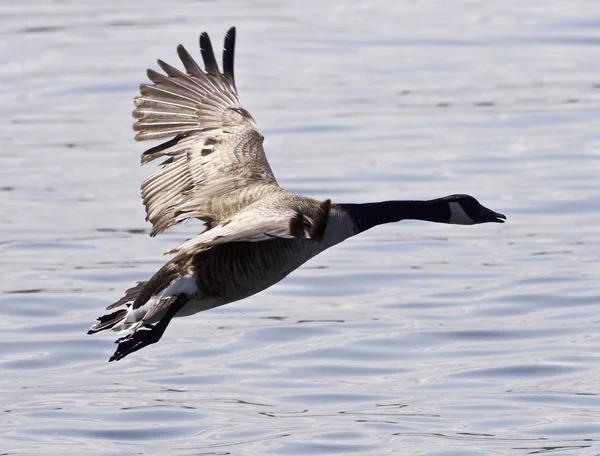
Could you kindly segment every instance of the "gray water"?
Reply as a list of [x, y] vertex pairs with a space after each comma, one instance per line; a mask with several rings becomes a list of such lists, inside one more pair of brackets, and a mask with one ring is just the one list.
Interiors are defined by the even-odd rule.
[[[0, 454], [13, 455], [376, 455], [600, 454], [600, 4], [596, 1], [483, 2], [405, 1], [147, 1], [141, 2], [2, 2], [0, 11]], [[236, 75], [241, 99], [266, 135], [266, 151], [280, 184], [289, 190], [339, 202], [426, 198], [469, 192], [487, 206], [507, 214], [509, 223], [464, 227], [407, 222], [376, 228], [320, 255], [279, 284], [253, 298], [172, 322], [162, 342], [110, 365], [114, 334], [85, 335], [95, 317], [137, 280], [149, 278], [166, 260], [162, 253], [198, 231], [199, 224], [189, 223], [151, 240], [139, 194], [139, 184], [154, 166], [139, 168], [139, 154], [153, 144], [135, 144], [131, 130], [132, 97], [157, 57], [176, 64], [175, 46], [181, 42], [197, 55], [197, 35], [207, 29], [217, 48], [228, 26], [238, 26]]]

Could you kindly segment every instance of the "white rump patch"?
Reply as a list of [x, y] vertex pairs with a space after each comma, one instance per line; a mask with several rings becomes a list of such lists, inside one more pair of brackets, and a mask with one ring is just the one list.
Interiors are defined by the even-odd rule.
[[198, 290], [196, 283], [196, 278], [194, 274], [188, 274], [175, 279], [160, 295], [161, 299], [163, 297], [173, 296], [181, 294], [185, 294], [189, 296], [196, 294]]
[[[191, 297], [198, 293], [198, 289], [196, 283], [196, 277], [192, 274], [187, 274], [176, 279], [168, 286], [160, 292], [150, 298], [145, 304], [138, 308], [134, 309], [130, 306], [124, 320], [112, 328], [113, 331], [134, 331], [142, 325], [142, 321], [146, 314], [163, 299], [172, 296], [176, 296], [181, 294], [185, 294]], [[145, 321], [144, 323], [151, 323], [154, 321]], [[154, 320], [153, 316], [150, 320]]]
[[450, 202], [449, 206], [451, 214], [449, 221], [449, 223], [453, 224], [466, 225], [470, 225], [474, 224], [474, 220], [467, 214], [459, 203], [455, 202]]

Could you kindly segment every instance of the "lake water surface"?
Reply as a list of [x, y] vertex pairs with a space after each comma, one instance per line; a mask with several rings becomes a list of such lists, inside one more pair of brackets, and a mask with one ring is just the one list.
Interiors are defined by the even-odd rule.
[[[372, 455], [600, 454], [600, 4], [595, 1], [288, 1], [51, 2], [3, 2], [0, 8], [0, 329], [0, 454], [9, 455]], [[162, 253], [200, 230], [193, 222], [151, 240], [139, 194], [139, 184], [155, 165], [139, 168], [139, 154], [153, 144], [136, 144], [132, 138], [132, 97], [157, 57], [177, 65], [175, 46], [182, 42], [196, 57], [198, 33], [207, 29], [217, 50], [224, 34], [232, 24], [238, 27], [236, 79], [242, 101], [263, 129], [267, 154], [280, 184], [289, 190], [336, 202], [429, 198], [455, 193], [472, 193], [486, 206], [508, 215], [508, 223], [466, 227], [407, 222], [376, 228], [317, 257], [275, 287], [241, 302], [173, 322], [162, 341], [117, 363], [106, 363], [114, 348], [114, 334], [84, 334], [102, 309], [138, 280], [149, 278], [166, 260]]]

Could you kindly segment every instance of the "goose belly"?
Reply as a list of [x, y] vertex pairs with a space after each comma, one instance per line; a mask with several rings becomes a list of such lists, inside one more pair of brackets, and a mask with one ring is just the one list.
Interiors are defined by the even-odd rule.
[[187, 302], [178, 312], [174, 317], [184, 317], [193, 315], [199, 312], [201, 312], [233, 302], [226, 299], [210, 297], [210, 298], [199, 296], [192, 296]]
[[311, 258], [320, 251], [314, 242], [300, 239], [296, 240], [277, 240], [263, 242], [247, 243], [233, 243], [220, 245], [198, 254], [194, 259], [194, 272], [197, 277], [199, 291], [206, 297], [218, 298], [230, 302], [248, 297], [261, 291], [278, 282]]

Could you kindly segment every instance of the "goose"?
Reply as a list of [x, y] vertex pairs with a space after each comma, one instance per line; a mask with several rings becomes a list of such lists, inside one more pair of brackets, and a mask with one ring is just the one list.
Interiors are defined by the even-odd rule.
[[147, 219], [152, 225], [150, 236], [154, 236], [187, 219], [198, 219], [204, 223], [204, 231], [166, 253], [177, 254], [148, 279], [127, 290], [122, 298], [107, 307], [107, 312], [89, 329], [88, 334], [110, 329], [124, 335], [116, 340], [118, 347], [108, 361], [115, 361], [159, 341], [173, 317], [187, 316], [249, 297], [275, 284], [317, 254], [349, 238], [378, 225], [409, 219], [448, 224], [473, 225], [490, 222], [503, 223], [506, 217], [483, 206], [471, 195], [457, 194], [424, 201], [402, 200], [350, 204], [322, 201], [285, 191], [277, 182], [265, 155], [262, 135], [253, 117], [240, 103], [234, 77], [234, 54], [236, 31], [234, 26], [225, 35], [221, 73], [207, 32], [200, 34], [199, 42], [204, 68], [200, 67], [181, 44], [176, 49], [185, 71], [158, 60], [163, 73], [148, 69], [146, 74], [152, 83], [141, 84], [133, 112], [135, 140], [167, 140], [141, 154], [141, 163], [145, 164], [160, 158], [164, 160], [156, 171], [144, 180], [141, 191]]

